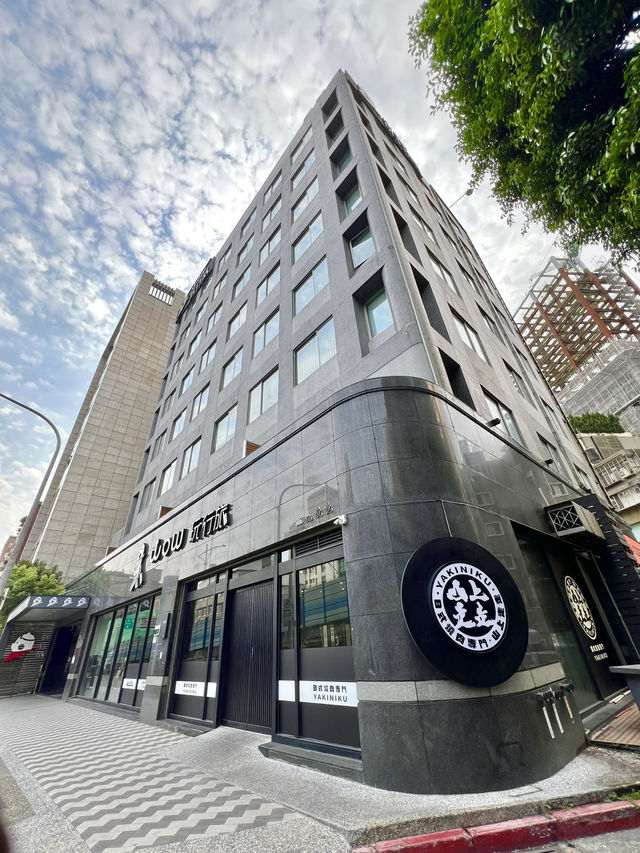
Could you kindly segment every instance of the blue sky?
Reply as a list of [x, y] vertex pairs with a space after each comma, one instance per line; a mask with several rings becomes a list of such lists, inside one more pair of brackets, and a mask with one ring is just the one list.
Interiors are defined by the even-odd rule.
[[[45, 412], [68, 435], [99, 356], [144, 268], [171, 286], [187, 289], [207, 259], [220, 246], [325, 85], [340, 66], [351, 73], [404, 142], [426, 177], [449, 203], [459, 197], [468, 185], [469, 171], [455, 156], [453, 131], [445, 116], [430, 116], [424, 72], [415, 69], [407, 51], [407, 22], [419, 0], [252, 0], [110, 1], [106, 4], [86, 0], [4, 2], [0, 14], [0, 390]], [[534, 228], [524, 237], [517, 222], [509, 229], [485, 186], [454, 207], [511, 307], [516, 306], [532, 275], [552, 251], [553, 238]], [[0, 546], [27, 512], [54, 448], [50, 429], [34, 417], [0, 400]]]

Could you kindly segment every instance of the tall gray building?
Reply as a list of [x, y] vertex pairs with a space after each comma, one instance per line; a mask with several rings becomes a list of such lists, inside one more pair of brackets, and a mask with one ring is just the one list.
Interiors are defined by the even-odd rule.
[[[626, 687], [609, 673], [608, 664], [638, 660], [638, 567], [622, 547], [622, 532], [596, 484], [590, 491], [591, 469], [465, 231], [421, 174], [405, 148], [354, 81], [339, 71], [321, 96], [230, 235], [193, 284], [179, 314], [123, 542], [69, 590], [87, 608], [65, 691], [80, 700], [127, 706], [149, 722], [169, 717], [207, 728], [221, 724], [256, 729], [270, 736], [265, 753], [353, 776], [375, 786], [415, 792], [468, 792], [524, 785], [553, 772], [572, 758], [585, 742], [581, 721]], [[27, 604], [9, 623], [13, 632], [36, 624]]]
[[24, 547], [23, 557], [42, 560], [50, 566], [58, 564], [66, 584], [83, 574], [105, 555], [114, 535], [125, 523], [132, 493], [140, 467], [140, 458], [144, 448], [163, 375], [162, 366], [172, 339], [175, 322], [184, 294], [159, 282], [149, 272], [144, 272], [100, 360], [53, 477], [48, 492]]

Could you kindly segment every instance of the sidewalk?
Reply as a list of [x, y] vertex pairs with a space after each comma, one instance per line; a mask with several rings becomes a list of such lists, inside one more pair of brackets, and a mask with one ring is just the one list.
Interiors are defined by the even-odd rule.
[[127, 851], [143, 847], [158, 853], [162, 851], [271, 851], [345, 853], [353, 847], [370, 846], [380, 841], [545, 814], [552, 809], [601, 801], [616, 788], [640, 784], [640, 753], [590, 747], [559, 773], [537, 784], [514, 790], [472, 795], [410, 795], [373, 789], [353, 782], [264, 758], [257, 749], [266, 736], [223, 727], [193, 738], [101, 712], [82, 702], [65, 703], [37, 695], [0, 700], [0, 756], [14, 781], [7, 794], [0, 765], [1, 795], [8, 805], [0, 812], [10, 831], [15, 853], [70, 851]]

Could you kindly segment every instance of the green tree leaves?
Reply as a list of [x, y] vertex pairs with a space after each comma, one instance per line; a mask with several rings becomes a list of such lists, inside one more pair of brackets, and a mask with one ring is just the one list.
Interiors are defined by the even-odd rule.
[[61, 571], [55, 566], [49, 569], [44, 562], [37, 560], [33, 562], [23, 559], [15, 564], [7, 582], [7, 596], [0, 612], [0, 631], [4, 626], [8, 614], [27, 596], [36, 594], [55, 595], [65, 591], [64, 585], [61, 581]]
[[640, 248], [640, 21], [635, 4], [624, 0], [592, 0], [588, 3], [526, 0], [429, 0], [410, 21], [410, 51], [417, 63], [428, 61], [428, 80], [437, 108], [449, 111], [458, 134], [458, 152], [472, 164], [476, 183], [487, 175], [505, 215], [517, 210], [563, 236], [564, 244], [602, 242], [619, 260]]
[[586, 413], [578, 416], [568, 416], [568, 421], [576, 433], [622, 433], [626, 431], [616, 415], [611, 414], [593, 413]]

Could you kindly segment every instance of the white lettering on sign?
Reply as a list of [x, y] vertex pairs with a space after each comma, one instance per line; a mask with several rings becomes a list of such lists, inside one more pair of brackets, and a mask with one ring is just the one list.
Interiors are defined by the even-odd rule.
[[176, 681], [175, 686], [175, 693], [181, 695], [188, 695], [204, 697], [205, 689], [205, 683], [198, 681]]
[[299, 681], [299, 694], [301, 702], [317, 704], [323, 704], [347, 707], [356, 707], [358, 703], [356, 684], [352, 682], [335, 682], [319, 681]]
[[217, 682], [208, 682], [207, 687], [207, 694], [206, 694], [208, 698], [215, 698], [217, 691]]

